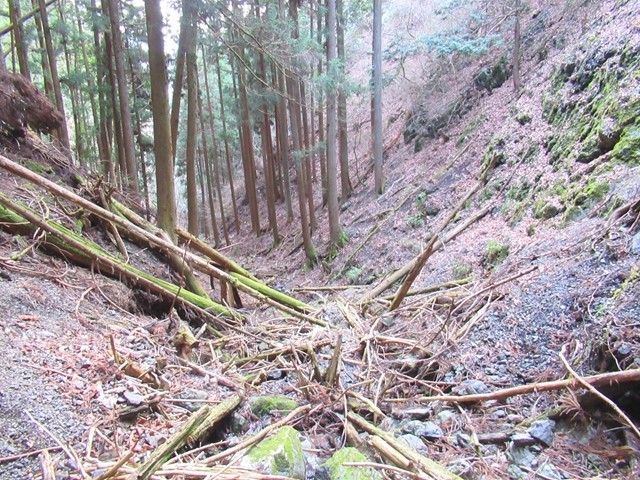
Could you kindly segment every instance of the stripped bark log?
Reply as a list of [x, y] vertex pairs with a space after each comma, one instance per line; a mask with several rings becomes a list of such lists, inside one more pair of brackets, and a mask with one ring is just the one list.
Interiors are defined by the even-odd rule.
[[[575, 379], [558, 380], [531, 384], [508, 388], [484, 394], [465, 395], [461, 396], [449, 395], [444, 395], [425, 397], [420, 397], [415, 400], [421, 403], [428, 403], [436, 401], [448, 403], [467, 404], [495, 400], [503, 400], [515, 396], [569, 388], [573, 390], [583, 388], [582, 384], [579, 380]], [[584, 377], [580, 379], [596, 388], [615, 386], [622, 383], [636, 382], [640, 382], [640, 369], [633, 369], [624, 371], [608, 373]]]

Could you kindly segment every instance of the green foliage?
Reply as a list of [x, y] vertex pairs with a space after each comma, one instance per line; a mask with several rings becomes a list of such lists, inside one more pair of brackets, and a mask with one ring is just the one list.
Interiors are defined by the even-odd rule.
[[448, 32], [422, 36], [419, 41], [424, 47], [425, 51], [434, 53], [439, 57], [455, 54], [459, 54], [467, 56], [476, 57], [486, 55], [492, 46], [501, 46], [502, 42], [500, 35], [491, 35], [484, 37], [474, 38], [470, 33], [452, 32]]
[[353, 266], [349, 268], [348, 268], [344, 274], [345, 278], [348, 279], [351, 284], [355, 284], [358, 280], [364, 271], [362, 267], [358, 266]]

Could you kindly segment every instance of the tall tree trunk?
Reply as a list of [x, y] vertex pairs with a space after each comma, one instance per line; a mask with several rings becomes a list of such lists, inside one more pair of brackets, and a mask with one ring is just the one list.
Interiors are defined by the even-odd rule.
[[287, 213], [288, 222], [293, 221], [293, 212], [291, 196], [291, 181], [290, 176], [289, 153], [288, 125], [287, 118], [287, 105], [286, 100], [287, 90], [285, 76], [286, 75], [282, 68], [278, 68], [277, 77], [277, 81], [279, 88], [278, 111], [278, 118], [277, 123], [278, 131], [278, 135], [280, 146], [279, 152], [280, 156], [280, 162], [283, 174], [285, 204]]
[[[117, 161], [113, 167], [114, 173], [113, 180], [116, 184], [121, 183], [121, 174], [126, 171], [124, 152], [124, 144], [122, 132], [122, 126], [120, 116], [120, 112], [118, 104], [116, 84], [116, 77], [113, 59], [113, 52], [111, 34], [105, 30], [104, 35], [104, 40], [106, 63], [106, 72], [108, 76], [108, 80], [106, 86], [111, 104], [112, 133], [112, 136], [115, 140], [115, 150]], [[105, 2], [109, 0], [103, 0], [102, 4], [104, 15], [108, 14], [108, 7]], [[108, 129], [111, 122], [107, 122], [107, 129]]]
[[177, 54], [176, 55], [176, 71], [173, 84], [173, 89], [171, 109], [171, 140], [174, 164], [177, 151], [177, 144], [179, 121], [181, 100], [184, 81], [184, 69], [186, 52], [190, 41], [189, 37], [191, 30], [188, 20], [188, 13], [189, 3], [193, 0], [183, 0], [182, 5], [181, 27], [180, 31]]
[[[202, 45], [202, 70], [205, 84], [205, 88], [207, 99], [207, 104], [209, 116], [209, 124], [211, 132], [212, 143], [211, 147], [214, 170], [213, 173], [220, 212], [220, 217], [222, 225], [223, 234], [227, 245], [230, 244], [227, 225], [221, 186], [221, 174], [220, 157], [218, 153], [217, 142], [214, 121], [214, 112], [212, 104], [208, 78], [208, 71], [204, 45]], [[202, 130], [204, 135], [205, 130], [203, 125]]]
[[5, 60], [4, 52], [3, 49], [1, 41], [0, 44], [0, 72], [8, 72]]
[[96, 86], [98, 93], [99, 121], [99, 145], [102, 145], [103, 152], [100, 159], [103, 164], [102, 172], [109, 181], [115, 181], [115, 174], [113, 162], [111, 145], [109, 139], [108, 125], [109, 118], [104, 82], [106, 74], [106, 68], [103, 51], [100, 41], [100, 34], [96, 17], [98, 10], [96, 4], [96, 0], [92, 0], [91, 8], [92, 14], [92, 27], [94, 43], [94, 54], [96, 61]]
[[[341, 85], [338, 91], [338, 123], [339, 145], [339, 159], [341, 174], [341, 201], [345, 202], [352, 192], [352, 187], [349, 172], [347, 118], [347, 101], [345, 89], [341, 81]], [[341, 67], [342, 73], [344, 73], [345, 61], [344, 30], [344, 0], [336, 0], [337, 16], [337, 52]]]
[[239, 45], [236, 49], [236, 55], [239, 61], [235, 62], [237, 72], [237, 86], [239, 94], [239, 99], [241, 123], [241, 141], [242, 145], [245, 188], [250, 211], [251, 222], [253, 231], [256, 235], [260, 235], [260, 225], [256, 186], [255, 175], [255, 163], [252, 136], [252, 130], [246, 84], [244, 48]]
[[[335, 245], [340, 245], [341, 241], [341, 231], [339, 221], [339, 215], [337, 185], [336, 137], [337, 131], [337, 115], [336, 94], [335, 90], [329, 90], [327, 94], [327, 186], [328, 209], [330, 241]], [[336, 0], [328, 0], [328, 26], [327, 59], [328, 73], [330, 78], [335, 78], [336, 40]]]
[[515, 15], [514, 38], [514, 44], [512, 64], [513, 64], [513, 76], [514, 90], [518, 93], [521, 87], [520, 62], [521, 34], [520, 29], [520, 18], [521, 0], [515, 0]]
[[60, 142], [67, 152], [71, 152], [70, 144], [63, 99], [58, 73], [56, 57], [51, 35], [46, 7], [44, 0], [39, 0], [38, 3], [45, 42], [51, 73], [51, 77], [55, 95], [57, 109], [62, 113], [64, 119], [60, 128]]
[[215, 59], [219, 97], [219, 101], [221, 112], [221, 118], [223, 130], [223, 135], [225, 151], [225, 156], [231, 197], [235, 223], [236, 227], [236, 232], [240, 234], [240, 228], [239, 217], [236, 199], [236, 195], [234, 185], [234, 170], [233, 170], [231, 154], [228, 140], [227, 131], [222, 83], [219, 58], [218, 52], [215, 53]]
[[[304, 167], [304, 157], [303, 147], [301, 139], [302, 135], [302, 130], [299, 99], [299, 80], [292, 70], [288, 70], [286, 76], [286, 83], [288, 98], [289, 115], [293, 145], [296, 176], [298, 191], [298, 200], [300, 212], [301, 227], [305, 254], [309, 263], [314, 265], [317, 261], [317, 253], [311, 239], [311, 232], [307, 210], [306, 179]], [[296, 26], [297, 24], [297, 0], [289, 0], [289, 14]], [[294, 25], [294, 31], [292, 33], [292, 38], [297, 38], [297, 29]]]
[[[44, 88], [45, 93], [50, 100], [55, 103], [55, 97], [52, 84], [49, 64], [46, 47], [44, 39], [42, 25], [39, 13], [33, 16], [36, 26], [38, 38], [38, 43], [40, 51], [40, 58], [42, 67]], [[34, 9], [39, 10], [38, 0], [32, 0], [31, 3]]]
[[312, 161], [310, 137], [306, 105], [307, 105], [305, 90], [304, 85], [304, 81], [300, 78], [299, 85], [299, 95], [298, 97], [301, 108], [302, 121], [304, 138], [304, 165], [306, 184], [306, 191], [309, 208], [309, 216], [311, 231], [315, 231], [317, 224], [313, 195], [312, 168]]
[[[95, 80], [91, 72], [87, 50], [85, 42], [80, 42], [82, 57], [82, 62], [84, 70], [84, 75], [88, 84], [89, 98], [93, 120], [93, 124], [96, 134], [96, 141], [98, 149], [98, 157], [100, 160], [104, 160], [106, 156], [106, 150], [100, 134], [100, 122], [98, 114], [98, 110], [95, 93], [96, 93], [96, 89]], [[84, 38], [83, 26], [78, 5], [78, 0], [74, 0], [74, 6], [77, 22], [78, 33], [81, 38]]]
[[[209, 146], [206, 139], [205, 127], [202, 104], [202, 99], [198, 95], [198, 111], [200, 122], [201, 140], [204, 168], [203, 165], [200, 166], [201, 176], [200, 182], [203, 193], [202, 203], [203, 209], [206, 204], [204, 198], [205, 185], [202, 177], [206, 176], [206, 190], [209, 207], [211, 222], [213, 228], [215, 247], [219, 248], [221, 244], [218, 226], [215, 211], [215, 204], [213, 190], [213, 182], [210, 161]], [[212, 151], [216, 147], [212, 145]], [[204, 67], [203, 70], [206, 74]]]
[[166, 60], [164, 52], [164, 41], [162, 31], [163, 22], [160, 4], [160, 0], [145, 0], [145, 4], [151, 85], [151, 94], [154, 136], [154, 150], [156, 166], [157, 206], [158, 211], [157, 218], [158, 225], [175, 241], [176, 213], [176, 203], [174, 181], [174, 168], [172, 151], [170, 117], [167, 87]]
[[[78, 74], [72, 75], [72, 69], [71, 54], [68, 47], [68, 42], [66, 36], [63, 36], [61, 41], [67, 74], [67, 84], [69, 91], [69, 95], [71, 102], [74, 127], [74, 137], [77, 160], [81, 166], [86, 167], [86, 162], [84, 150], [83, 135], [83, 124], [81, 120], [79, 90], [76, 79], [78, 78]], [[64, 14], [60, 3], [57, 3], [58, 11], [61, 22], [65, 22]]]
[[112, 38], [113, 50], [118, 89], [118, 94], [123, 142], [126, 176], [126, 183], [133, 193], [139, 193], [137, 164], [136, 160], [129, 97], [128, 93], [123, 51], [123, 45], [120, 27], [120, 19], [119, 4], [118, 0], [108, 0], [108, 4]]
[[373, 67], [374, 85], [373, 102], [374, 106], [373, 111], [372, 127], [373, 147], [374, 167], [375, 189], [376, 193], [383, 194], [383, 176], [382, 165], [383, 161], [382, 134], [382, 50], [381, 46], [382, 38], [382, 4], [381, 0], [374, 0], [374, 19], [373, 42]]
[[196, 80], [197, 76], [196, 55], [196, 37], [197, 27], [193, 3], [189, 0], [188, 11], [188, 18], [190, 31], [186, 57], [187, 93], [188, 91], [187, 108], [187, 126], [186, 159], [187, 198], [188, 210], [188, 231], [195, 236], [199, 236], [199, 224], [197, 190], [196, 175], [196, 158], [197, 127], [196, 123], [197, 115], [197, 85]]
[[21, 13], [19, 0], [8, 0], [9, 13], [11, 22], [13, 26], [13, 33], [15, 41], [15, 47], [18, 59], [19, 69], [21, 74], [28, 79], [31, 79], [28, 61], [28, 53], [22, 24], [20, 21]]
[[[327, 185], [326, 162], [325, 122], [324, 119], [324, 98], [322, 88], [318, 93], [317, 105], [318, 119], [318, 141], [320, 145], [319, 152], [319, 158], [321, 179], [322, 201], [323, 206], [327, 204]], [[318, 0], [317, 25], [317, 41], [319, 45], [326, 45], [323, 41], [323, 19], [325, 18], [320, 7], [324, 5], [322, 0]], [[323, 56], [318, 57], [317, 74], [320, 78], [323, 73]]]
[[[205, 181], [209, 182], [202, 164], [207, 162], [207, 158], [202, 158], [206, 155], [202, 149], [197, 149], [197, 168], [200, 187], [200, 193], [201, 197], [200, 204], [201, 206], [199, 210], [200, 216], [200, 222], [203, 226], [204, 236], [207, 240], [211, 238], [210, 220], [213, 220], [213, 224], [215, 225], [215, 215], [211, 218], [208, 218], [207, 203], [206, 198], [211, 193], [210, 189], [205, 187]], [[204, 145], [204, 134], [201, 128], [201, 137], [202, 145]], [[211, 204], [209, 210], [215, 214], [213, 207]], [[219, 246], [216, 242], [216, 248]]]

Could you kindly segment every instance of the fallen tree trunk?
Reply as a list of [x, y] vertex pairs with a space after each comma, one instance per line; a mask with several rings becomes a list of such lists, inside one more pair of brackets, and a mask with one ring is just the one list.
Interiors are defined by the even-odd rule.
[[242, 399], [240, 396], [236, 395], [225, 400], [214, 407], [208, 406], [204, 406], [194, 413], [181, 428], [174, 432], [172, 436], [155, 451], [151, 455], [144, 464], [139, 467], [135, 473], [131, 475], [131, 478], [141, 480], [147, 480], [179, 449], [188, 443], [192, 443], [196, 441], [200, 438], [218, 422], [223, 419], [233, 411], [240, 403]]
[[393, 449], [409, 460], [413, 465], [413, 467], [422, 471], [437, 480], [462, 480], [461, 478], [448, 470], [438, 463], [420, 454], [414, 449], [398, 440], [394, 435], [379, 428], [369, 422], [359, 415], [353, 412], [347, 412], [347, 419], [357, 427], [372, 435], [376, 436], [383, 440]]
[[110, 254], [94, 243], [83, 238], [56, 222], [42, 219], [27, 207], [14, 202], [0, 192], [0, 214], [0, 218], [10, 229], [12, 225], [24, 232], [33, 234], [38, 228], [48, 233], [47, 242], [69, 258], [87, 267], [97, 267], [101, 273], [115, 277], [122, 276], [136, 286], [145, 288], [170, 300], [175, 298], [181, 302], [220, 314], [229, 317], [233, 316], [229, 309], [217, 303], [188, 291], [167, 281], [160, 279], [127, 264]]
[[319, 319], [313, 319], [307, 315], [300, 313], [298, 310], [311, 311], [312, 307], [305, 304], [304, 308], [295, 309], [281, 303], [277, 300], [241, 282], [229, 274], [214, 266], [204, 259], [180, 248], [167, 239], [158, 237], [114, 213], [102, 208], [74, 193], [21, 166], [0, 154], [0, 166], [12, 173], [43, 187], [53, 194], [66, 199], [94, 214], [119, 226], [129, 230], [157, 247], [176, 254], [185, 259], [188, 264], [207, 274], [223, 279], [240, 290], [291, 315], [323, 325], [327, 324]]
[[[584, 387], [579, 380], [575, 379], [558, 380], [513, 387], [483, 394], [465, 395], [461, 396], [445, 395], [426, 397], [422, 397], [415, 399], [421, 403], [427, 403], [436, 401], [461, 404], [466, 403], [474, 403], [493, 400], [504, 400], [514, 396], [568, 388], [574, 390]], [[581, 377], [583, 381], [596, 388], [601, 387], [614, 386], [621, 383], [636, 382], [640, 382], [640, 369], [633, 369], [624, 371], [608, 373], [585, 377]]]

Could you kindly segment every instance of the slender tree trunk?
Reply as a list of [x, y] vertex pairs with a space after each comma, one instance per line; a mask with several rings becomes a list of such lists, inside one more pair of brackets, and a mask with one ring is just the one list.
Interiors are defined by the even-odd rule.
[[280, 143], [280, 163], [282, 168], [283, 176], [285, 204], [287, 213], [288, 222], [293, 221], [293, 212], [291, 196], [291, 185], [289, 159], [289, 146], [286, 98], [287, 92], [285, 76], [285, 72], [280, 67], [277, 74], [279, 90], [278, 109], [278, 120], [277, 124], [278, 130], [278, 136]]
[[[214, 235], [214, 240], [216, 248], [220, 248], [221, 244], [219, 230], [215, 213], [215, 204], [213, 190], [213, 182], [210, 161], [209, 146], [206, 139], [205, 127], [202, 104], [202, 100], [200, 96], [198, 96], [198, 109], [200, 124], [202, 150], [204, 167], [200, 165], [201, 177], [206, 176], [206, 189], [212, 226]], [[202, 177], [200, 180], [201, 188], [204, 193], [205, 187]], [[206, 205], [203, 192], [202, 200], [203, 210]], [[214, 150], [216, 146], [212, 145], [212, 150]], [[205, 75], [207, 71], [203, 68]]]
[[381, 0], [374, 0], [374, 7], [373, 54], [374, 69], [373, 67], [374, 85], [373, 104], [374, 102], [372, 128], [374, 167], [375, 191], [379, 194], [383, 194], [383, 176], [382, 165], [383, 161], [382, 134], [382, 50], [381, 46], [382, 36], [382, 4]]
[[4, 52], [3, 49], [1, 41], [0, 44], [0, 72], [8, 72], [5, 60]]
[[171, 108], [171, 140], [174, 164], [177, 151], [177, 144], [181, 99], [184, 81], [184, 71], [186, 51], [190, 42], [189, 37], [191, 30], [187, 20], [189, 4], [192, 0], [183, 0], [182, 5], [181, 27], [176, 58], [176, 71], [173, 84], [173, 94]]
[[20, 0], [8, 0], [9, 13], [11, 22], [13, 26], [13, 33], [15, 41], [15, 47], [17, 55], [20, 73], [29, 80], [31, 79], [28, 61], [28, 53], [22, 24], [19, 20], [21, 16], [20, 4]]
[[[318, 101], [317, 105], [318, 119], [318, 141], [320, 145], [319, 150], [319, 158], [321, 179], [322, 201], [323, 206], [327, 204], [327, 184], [326, 161], [325, 123], [324, 118], [324, 98], [322, 88], [318, 93]], [[324, 28], [322, 22], [325, 17], [322, 13], [320, 7], [324, 6], [322, 0], [318, 0], [317, 27], [317, 41], [319, 45], [323, 45], [323, 32]], [[323, 59], [321, 55], [318, 60], [317, 73], [320, 78], [323, 73]]]
[[520, 29], [520, 18], [521, 0], [515, 0], [515, 15], [514, 38], [514, 44], [512, 64], [513, 64], [513, 74], [514, 90], [518, 93], [521, 87], [520, 62], [521, 34]]
[[[345, 90], [341, 82], [338, 92], [338, 123], [339, 145], [339, 159], [341, 175], [341, 201], [345, 202], [350, 195], [353, 189], [351, 184], [349, 172], [347, 118], [347, 99]], [[344, 0], [336, 0], [337, 16], [337, 52], [341, 67], [342, 73], [344, 73], [345, 61], [344, 30]]]
[[190, 28], [189, 40], [186, 57], [186, 66], [188, 101], [187, 108], [186, 172], [187, 186], [188, 220], [188, 231], [195, 236], [199, 236], [199, 224], [197, 190], [196, 174], [197, 112], [197, 90], [196, 77], [197, 73], [196, 58], [196, 36], [197, 28], [194, 9], [194, 5], [189, 1], [188, 12], [189, 30]]
[[[61, 41], [67, 74], [67, 84], [69, 91], [69, 95], [71, 102], [75, 134], [74, 136], [77, 159], [81, 166], [86, 167], [86, 163], [83, 139], [83, 124], [81, 118], [80, 108], [79, 89], [75, 79], [79, 78], [77, 74], [72, 75], [72, 69], [71, 54], [69, 50], [67, 38], [63, 36]], [[58, 11], [61, 22], [65, 22], [64, 14], [60, 3], [57, 3]]]
[[302, 122], [304, 138], [304, 147], [305, 151], [304, 156], [304, 165], [306, 184], [306, 190], [309, 207], [309, 213], [310, 227], [312, 232], [315, 231], [317, 224], [313, 195], [312, 168], [312, 162], [311, 147], [306, 105], [306, 97], [303, 79], [300, 79], [299, 84], [299, 95], [298, 97], [301, 108]]
[[[110, 112], [110, 117], [107, 123], [107, 130], [115, 155], [116, 161], [113, 166], [114, 175], [113, 180], [116, 185], [121, 184], [121, 178], [122, 172], [126, 171], [124, 152], [124, 145], [118, 100], [117, 95], [117, 85], [113, 55], [113, 47], [111, 34], [108, 28], [103, 31], [104, 45], [104, 56], [106, 60], [105, 80], [104, 85], [108, 95], [111, 107]], [[103, 18], [108, 18], [109, 13], [108, 0], [102, 0], [101, 5]]]
[[109, 15], [112, 35], [112, 41], [118, 90], [118, 94], [125, 161], [124, 164], [126, 175], [126, 185], [135, 193], [139, 193], [137, 164], [135, 154], [129, 97], [128, 93], [123, 51], [123, 44], [120, 29], [120, 16], [118, 0], [108, 0]]
[[[214, 170], [213, 173], [216, 189], [223, 233], [227, 245], [230, 244], [222, 193], [221, 182], [221, 176], [220, 157], [218, 153], [217, 143], [214, 121], [214, 112], [212, 104], [208, 78], [208, 71], [204, 45], [202, 45], [202, 58], [203, 72], [209, 117], [209, 124], [211, 132], [212, 143], [211, 147]], [[204, 134], [204, 127], [202, 128]]]
[[[42, 25], [39, 13], [33, 16], [36, 26], [38, 38], [38, 43], [40, 50], [40, 58], [42, 67], [44, 88], [45, 93], [50, 100], [55, 104], [55, 97], [52, 84], [49, 64], [46, 47], [44, 39]], [[31, 3], [34, 9], [39, 9], [38, 0], [32, 0]]]
[[[104, 80], [106, 75], [106, 66], [104, 60], [103, 50], [100, 43], [100, 34], [97, 20], [92, 18], [92, 27], [94, 43], [94, 53], [96, 60], [96, 86], [98, 93], [99, 121], [99, 145], [102, 145], [103, 152], [100, 160], [103, 166], [102, 172], [106, 177], [108, 181], [115, 182], [115, 174], [113, 162], [111, 145], [109, 139], [108, 125], [110, 120], [109, 117], [105, 92]], [[97, 16], [97, 11], [96, 0], [92, 0], [91, 9], [93, 17]]]
[[[98, 108], [96, 100], [96, 89], [95, 80], [91, 72], [87, 50], [85, 42], [80, 42], [84, 72], [87, 83], [94, 128], [96, 133], [96, 141], [98, 149], [98, 157], [102, 162], [106, 157], [106, 149], [103, 143], [100, 133], [100, 122], [98, 114]], [[82, 22], [78, 5], [78, 0], [74, 0], [74, 5], [77, 22], [78, 33], [81, 38], [84, 38]]]
[[60, 140], [63, 147], [70, 153], [70, 144], [63, 99], [58, 73], [56, 57], [50, 30], [49, 26], [48, 15], [44, 0], [39, 0], [39, 9], [45, 42], [51, 73], [51, 77], [55, 95], [57, 109], [62, 113], [64, 119], [60, 128]]
[[175, 241], [176, 213], [176, 203], [174, 181], [174, 168], [172, 151], [170, 117], [167, 87], [166, 60], [164, 52], [164, 41], [162, 31], [163, 22], [160, 4], [160, 0], [145, 0], [146, 21], [149, 52], [149, 63], [151, 82], [151, 97], [153, 117], [154, 141], [154, 150], [156, 166], [157, 206], [158, 211], [157, 218], [158, 226], [166, 232]]
[[224, 101], [220, 65], [218, 53], [216, 51], [215, 59], [219, 97], [219, 101], [221, 112], [221, 118], [222, 122], [226, 164], [230, 188], [234, 218], [237, 233], [240, 233], [240, 227], [238, 210], [236, 200], [236, 195], [234, 185], [234, 173], [231, 156], [227, 133], [226, 120], [224, 106]]
[[256, 235], [260, 235], [260, 225], [258, 204], [255, 177], [255, 163], [252, 136], [252, 129], [246, 85], [246, 81], [244, 47], [236, 47], [236, 53], [238, 60], [236, 64], [238, 76], [238, 86], [240, 105], [241, 124], [243, 151], [243, 161], [246, 193], [249, 205], [252, 228]]
[[[200, 222], [203, 226], [204, 236], [207, 240], [211, 238], [210, 220], [207, 214], [207, 204], [206, 197], [210, 195], [210, 190], [205, 187], [205, 179], [206, 175], [203, 164], [207, 162], [206, 158], [203, 159], [204, 154], [203, 150], [199, 149], [197, 151], [197, 167], [200, 186], [200, 192], [201, 198], [200, 202], [201, 208], [199, 209], [200, 217]], [[204, 135], [201, 130], [201, 141], [204, 142]], [[212, 207], [208, 209], [212, 212], [214, 211]], [[210, 180], [206, 177], [207, 183]], [[216, 242], [216, 248], [219, 246]], [[215, 219], [214, 215], [211, 219]]]
[[[339, 215], [337, 185], [336, 137], [337, 131], [337, 115], [336, 94], [334, 90], [327, 92], [327, 186], [329, 229], [331, 243], [335, 245], [340, 245], [341, 241], [341, 231], [339, 223]], [[336, 56], [336, 0], [328, 0], [328, 26], [327, 59], [328, 73], [330, 78], [335, 78], [336, 73], [334, 67]]]

